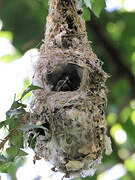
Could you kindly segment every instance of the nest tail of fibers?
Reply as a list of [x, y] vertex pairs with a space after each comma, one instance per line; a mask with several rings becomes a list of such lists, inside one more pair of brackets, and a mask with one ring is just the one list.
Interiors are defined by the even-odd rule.
[[31, 123], [32, 123], [44, 126], [45, 130], [39, 130], [36, 137], [36, 141], [34, 149], [37, 156], [43, 158], [53, 164], [55, 169], [61, 172], [63, 172], [70, 177], [75, 177], [79, 176], [86, 177], [94, 174], [97, 166], [101, 161], [103, 152], [109, 155], [111, 152], [111, 145], [110, 138], [106, 135], [107, 129], [105, 118], [105, 113], [107, 101], [106, 95], [107, 91], [105, 84], [108, 76], [102, 69], [102, 63], [93, 52], [88, 41], [84, 22], [81, 16], [82, 10], [79, 5], [77, 0], [50, 0], [49, 3], [50, 9], [46, 24], [45, 41], [40, 50], [40, 57], [36, 63], [33, 83], [43, 88], [43, 90], [38, 90], [34, 91], [34, 98], [31, 104]]

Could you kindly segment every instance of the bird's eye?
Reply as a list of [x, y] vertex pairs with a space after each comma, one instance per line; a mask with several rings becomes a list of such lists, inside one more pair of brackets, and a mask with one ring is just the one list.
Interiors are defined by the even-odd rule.
[[75, 64], [68, 63], [70, 64], [63, 64], [57, 65], [57, 66], [53, 72], [48, 74], [47, 73], [47, 78], [48, 84], [52, 85], [52, 91], [65, 91], [63, 92], [70, 91], [74, 91], [78, 89], [79, 89], [83, 75], [83, 68]]

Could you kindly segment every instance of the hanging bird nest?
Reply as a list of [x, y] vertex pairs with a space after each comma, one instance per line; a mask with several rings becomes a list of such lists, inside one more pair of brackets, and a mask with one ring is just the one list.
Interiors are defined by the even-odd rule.
[[96, 167], [101, 161], [103, 150], [107, 154], [111, 154], [111, 144], [110, 139], [106, 134], [107, 128], [105, 118], [105, 112], [107, 101], [107, 96], [106, 98], [107, 90], [105, 84], [108, 76], [102, 69], [102, 63], [93, 52], [88, 41], [84, 22], [81, 16], [81, 11], [77, 0], [50, 0], [49, 5], [50, 5], [49, 14], [47, 18], [45, 38], [45, 41], [40, 50], [40, 57], [35, 66], [34, 84], [44, 88], [35, 92], [34, 93], [34, 98], [31, 104], [31, 123], [39, 124], [45, 127], [48, 131], [39, 131], [36, 139], [35, 152], [38, 157], [42, 157], [53, 165], [57, 170], [65, 173], [71, 177], [80, 176], [84, 177], [94, 174]]

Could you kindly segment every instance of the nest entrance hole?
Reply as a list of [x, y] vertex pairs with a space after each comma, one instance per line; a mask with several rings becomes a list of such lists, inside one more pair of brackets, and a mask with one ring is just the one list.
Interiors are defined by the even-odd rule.
[[62, 92], [70, 91], [74, 91], [78, 89], [80, 87], [83, 75], [83, 68], [75, 64], [69, 63], [67, 64], [61, 64], [57, 65], [53, 72], [47, 74], [47, 78], [48, 84], [50, 84], [52, 88], [50, 89], [53, 91], [64, 91]]

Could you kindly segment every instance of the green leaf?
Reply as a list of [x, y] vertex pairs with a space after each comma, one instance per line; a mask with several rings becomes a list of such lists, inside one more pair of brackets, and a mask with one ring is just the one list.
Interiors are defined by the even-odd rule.
[[92, 5], [91, 9], [96, 16], [99, 17], [102, 10], [106, 7], [105, 0], [91, 0], [91, 7]]
[[44, 2], [45, 7], [48, 11], [49, 5], [48, 4], [48, 0], [47, 0], [45, 1]]
[[120, 180], [131, 180], [131, 178], [129, 174], [126, 174], [119, 179]]
[[[24, 90], [28, 88], [27, 87], [31, 84], [29, 79], [28, 78], [28, 77], [24, 79], [24, 86], [17, 96], [17, 99], [21, 99], [19, 98], [21, 97]], [[31, 95], [33, 93], [30, 93], [26, 95], [23, 99], [23, 100], [28, 99]]]
[[26, 105], [21, 103], [17, 101], [14, 101], [11, 107], [11, 109], [24, 108], [26, 108]]
[[90, 0], [84, 0], [84, 2], [86, 6], [87, 7], [91, 9], [91, 4]]
[[29, 155], [18, 147], [16, 146], [12, 146], [8, 148], [7, 147], [6, 151], [9, 156], [9, 157], [13, 156], [17, 157], [15, 156], [24, 156]]
[[18, 108], [21, 109], [28, 107], [26, 105], [19, 102], [20, 101], [15, 101], [15, 97], [14, 100], [10, 108], [6, 113], [7, 118], [13, 118], [11, 116], [13, 112], [13, 110], [17, 110]]
[[0, 155], [0, 163], [5, 162], [6, 162], [7, 158], [2, 155]]
[[44, 89], [38, 86], [31, 85], [29, 86], [28, 87], [26, 90], [25, 89], [20, 99], [21, 100], [25, 95], [34, 90], [40, 89]]
[[0, 60], [5, 62], [8, 63], [14, 61], [12, 60], [16, 60], [20, 58], [21, 56], [22, 55], [18, 52], [16, 51], [11, 54], [7, 54], [1, 57], [0, 56]]
[[90, 19], [90, 13], [89, 9], [85, 6], [83, 6], [83, 13], [82, 17], [85, 21], [89, 21]]
[[116, 83], [112, 86], [111, 95], [112, 101], [116, 102], [118, 106], [119, 105], [121, 104], [122, 105], [131, 93], [131, 86], [127, 78], [123, 78], [123, 77], [117, 81], [114, 82]]
[[23, 136], [23, 132], [18, 130], [10, 139], [11, 140], [9, 140], [11, 145], [13, 146], [17, 146], [19, 148], [23, 148], [24, 142]]
[[12, 42], [13, 40], [13, 36], [12, 32], [8, 31], [0, 31], [0, 37], [4, 37], [8, 39], [8, 40]]
[[12, 146], [8, 148], [7, 147], [6, 151], [9, 157], [12, 156], [16, 156], [19, 151], [19, 148], [16, 146]]
[[13, 116], [7, 119], [8, 120], [9, 132], [10, 132], [14, 129], [19, 125], [19, 122], [15, 120], [15, 118]]
[[29, 154], [25, 152], [26, 151], [20, 150], [18, 154], [16, 155], [19, 156], [27, 156]]
[[135, 128], [132, 123], [129, 117], [127, 120], [128, 121], [126, 121], [121, 124], [123, 129], [128, 133], [128, 143], [129, 143], [133, 145], [134, 143], [135, 132]]
[[[18, 117], [18, 118], [22, 116], [23, 116], [26, 111], [23, 109], [13, 109], [15, 110], [11, 110], [8, 112], [8, 116], [11, 118], [14, 117]], [[20, 115], [20, 116], [19, 117], [19, 115]]]
[[12, 162], [6, 162], [8, 163], [1, 164], [0, 167], [0, 172], [4, 173], [8, 173], [9, 170], [12, 165]]
[[0, 129], [4, 126], [8, 125], [8, 121], [6, 120], [1, 122], [0, 123]]

